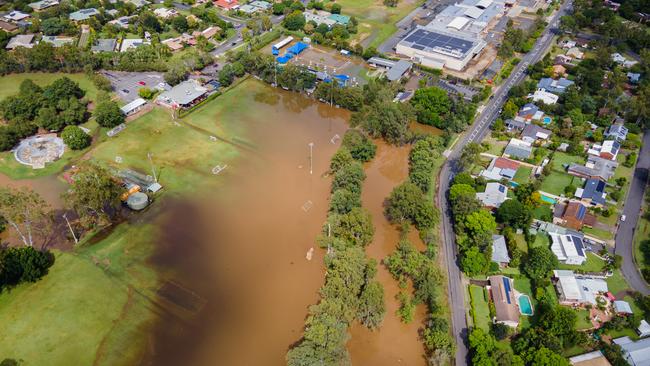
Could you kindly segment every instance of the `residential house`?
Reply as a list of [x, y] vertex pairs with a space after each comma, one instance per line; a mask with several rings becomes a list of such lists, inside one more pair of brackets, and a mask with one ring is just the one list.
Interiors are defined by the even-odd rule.
[[650, 336], [650, 323], [649, 323], [644, 319], [642, 319], [638, 328], [637, 329], [637, 334], [642, 338]]
[[568, 234], [548, 233], [552, 241], [551, 250], [557, 258], [559, 262], [571, 265], [582, 265], [587, 259], [584, 249], [583, 238], [581, 234]]
[[561, 47], [564, 49], [570, 49], [574, 47], [576, 47], [576, 42], [573, 40], [571, 40], [567, 39], [561, 43]]
[[504, 151], [504, 155], [508, 157], [512, 157], [517, 158], [521, 160], [527, 159], [531, 156], [532, 152], [532, 146], [530, 143], [514, 138], [512, 138], [506, 147]]
[[123, 39], [120, 48], [120, 52], [125, 52], [131, 49], [134, 49], [144, 45], [151, 45], [150, 41], [145, 40], [141, 39]]
[[119, 10], [115, 9], [108, 9], [110, 10], [105, 10], [105, 14], [107, 14], [114, 18], [116, 16], [119, 14]]
[[82, 9], [78, 11], [69, 14], [69, 19], [74, 22], [84, 21], [89, 19], [94, 16], [99, 15], [99, 11], [97, 9], [93, 8], [88, 8], [86, 9]]
[[146, 0], [126, 0], [126, 2], [133, 4], [136, 8], [140, 8], [150, 4], [150, 2]]
[[578, 59], [580, 60], [584, 58], [584, 52], [580, 51], [577, 47], [571, 47], [566, 53], [566, 55], [574, 59]]
[[519, 321], [519, 309], [516, 302], [514, 284], [512, 279], [501, 275], [489, 276], [489, 290], [495, 309], [495, 316], [494, 321], [497, 323], [501, 323], [514, 328], [518, 327]]
[[567, 70], [565, 66], [561, 64], [557, 63], [552, 66], [553, 73], [553, 77], [565, 77], [567, 74]]
[[202, 36], [207, 39], [211, 39], [212, 38], [221, 31], [221, 28], [217, 26], [211, 26], [202, 31], [196, 31], [191, 34], [195, 38], [199, 38], [197, 37]]
[[629, 132], [627, 128], [622, 124], [621, 124], [615, 123], [617, 124], [610, 125], [605, 131], [603, 135], [608, 138], [612, 138], [619, 142], [624, 141], [625, 141], [628, 133]]
[[543, 141], [548, 140], [552, 132], [552, 131], [543, 128], [537, 125], [533, 124], [528, 124], [523, 130], [521, 136], [522, 136], [522, 140], [531, 144], [536, 142], [539, 140]]
[[593, 206], [602, 206], [606, 204], [606, 194], [605, 190], [606, 184], [604, 181], [597, 179], [588, 179], [585, 183], [585, 187], [576, 189], [575, 196], [579, 198], [584, 202], [589, 204]]
[[540, 110], [538, 106], [533, 103], [527, 103], [519, 110], [515, 119], [525, 121], [523, 122], [529, 123], [532, 121], [541, 121], [544, 115], [544, 112]]
[[540, 79], [537, 85], [537, 88], [556, 94], [562, 94], [566, 92], [567, 88], [574, 84], [574, 82], [568, 79], [562, 77], [562, 78], [555, 80], [551, 78], [544, 78]]
[[492, 235], [492, 256], [491, 258], [492, 262], [499, 264], [502, 267], [506, 267], [509, 263], [511, 259], [509, 256], [507, 247], [505, 239], [503, 235]]
[[27, 5], [32, 8], [34, 11], [39, 12], [51, 7], [59, 5], [59, 1], [57, 0], [42, 0], [37, 2], [31, 3]]
[[172, 38], [164, 40], [160, 43], [169, 47], [172, 52], [176, 52], [182, 50], [184, 47], [183, 42], [179, 40], [178, 36], [177, 38]]
[[560, 54], [556, 56], [554, 60], [554, 64], [560, 65], [565, 67], [566, 68], [570, 68], [574, 66], [575, 66], [572, 62], [572, 57], [565, 55]]
[[507, 198], [508, 188], [503, 185], [499, 183], [493, 182], [489, 182], [486, 186], [485, 191], [476, 193], [476, 198], [483, 203], [483, 205], [489, 208], [498, 208]]
[[255, 13], [260, 12], [263, 10], [259, 8], [248, 4], [245, 4], [240, 6], [236, 9], [239, 11], [246, 14], [251, 15]]
[[559, 295], [559, 302], [564, 305], [597, 305], [596, 297], [603, 296], [608, 292], [607, 282], [604, 279], [585, 275], [576, 275], [573, 271], [567, 270], [554, 270], [554, 280], [556, 289]]
[[186, 80], [175, 86], [171, 90], [161, 93], [156, 99], [156, 103], [173, 109], [180, 108], [186, 108], [191, 106], [203, 99], [207, 93], [207, 89], [199, 84], [199, 82], [195, 80]]
[[256, 1], [252, 1], [249, 5], [259, 8], [264, 11], [270, 10], [272, 6], [272, 5], [270, 2], [258, 0], [254, 0]]
[[616, 161], [616, 158], [621, 146], [619, 142], [615, 140], [605, 140], [602, 145], [596, 144], [592, 145], [592, 147], [586, 152], [590, 155], [598, 156], [605, 159]]
[[315, 12], [311, 12], [307, 11], [303, 13], [303, 14], [305, 18], [306, 22], [315, 22], [317, 25], [324, 24], [331, 28], [332, 26], [336, 24], [336, 20], [331, 19], [326, 15], [321, 15]]
[[13, 33], [17, 31], [18, 30], [18, 26], [14, 24], [4, 21], [0, 20], [0, 30], [2, 30], [8, 33]]
[[117, 40], [115, 39], [97, 39], [94, 44], [94, 45], [91, 46], [91, 51], [95, 53], [104, 52], [113, 52], [116, 50], [117, 46]]
[[575, 230], [580, 230], [585, 225], [592, 226], [595, 219], [595, 217], [589, 214], [585, 205], [577, 201], [571, 201], [566, 204], [557, 204], [555, 205], [553, 222]]
[[109, 21], [108, 24], [110, 24], [126, 29], [129, 27], [129, 22], [131, 18], [134, 18], [134, 16], [122, 16], [117, 19]]
[[517, 119], [506, 119], [508, 120], [504, 121], [505, 126], [508, 131], [516, 130], [521, 131], [525, 128], [526, 124], [524, 121]]
[[226, 10], [230, 10], [235, 9], [239, 7], [238, 0], [216, 0], [212, 3], [216, 6]]
[[63, 46], [68, 45], [74, 44], [76, 38], [64, 36], [44, 36], [41, 38], [41, 42], [49, 43], [53, 45], [53, 47], [58, 48]]
[[617, 12], [619, 9], [621, 5], [621, 3], [615, 2], [610, 0], [606, 0], [603, 2], [605, 5], [605, 6], [614, 12]]
[[626, 315], [633, 314], [633, 311], [629, 303], [625, 301], [619, 300], [615, 300], [617, 301], [613, 301], [613, 306], [616, 313]]
[[18, 47], [32, 48], [34, 45], [33, 41], [34, 37], [34, 34], [25, 34], [23, 35], [17, 35], [11, 38], [6, 47], [4, 48], [11, 50], [12, 50]]
[[176, 16], [179, 14], [177, 10], [172, 8], [173, 9], [164, 8], [166, 7], [163, 7], [156, 9], [153, 11], [156, 16], [163, 19], [168, 19]]
[[16, 22], [22, 21], [30, 17], [30, 15], [22, 12], [14, 10], [8, 13], [3, 16], [3, 19], [7, 21]]
[[538, 102], [536, 101], [540, 101], [545, 104], [550, 105], [556, 104], [559, 99], [559, 96], [541, 89], [537, 89], [533, 95], [532, 96], [533, 101]]
[[576, 163], [571, 163], [568, 168], [568, 173], [581, 178], [590, 179], [598, 179], [603, 181], [607, 181], [615, 175], [615, 171], [618, 166], [617, 162], [601, 158], [597, 156], [589, 155], [584, 166]]
[[612, 342], [620, 346], [623, 356], [630, 366], [650, 366], [650, 338], [646, 338], [637, 341], [633, 341], [627, 336], [615, 339]]
[[481, 171], [480, 175], [484, 177], [489, 180], [494, 180], [499, 181], [503, 179], [507, 179], [509, 180], [513, 179], [520, 165], [518, 162], [502, 157], [498, 157], [493, 159], [487, 169]]
[[348, 25], [350, 21], [350, 17], [346, 15], [338, 14], [331, 14], [327, 17], [332, 20], [333, 20], [338, 24], [345, 26], [347, 26]]
[[630, 83], [634, 84], [634, 85], [638, 84], [640, 80], [641, 74], [639, 73], [628, 72], [626, 75]]
[[633, 66], [639, 62], [635, 60], [628, 60], [626, 57], [619, 53], [613, 53], [611, 56], [612, 61], [624, 67], [628, 68]]
[[583, 354], [569, 358], [569, 363], [573, 366], [611, 366], [611, 364], [600, 350], [589, 352], [590, 353]]

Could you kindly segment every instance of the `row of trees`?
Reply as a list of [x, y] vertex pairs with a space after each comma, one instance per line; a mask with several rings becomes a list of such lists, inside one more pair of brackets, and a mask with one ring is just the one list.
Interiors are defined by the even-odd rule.
[[[445, 145], [442, 138], [429, 135], [416, 136], [409, 155], [409, 173], [408, 180], [393, 189], [385, 204], [385, 215], [392, 223], [400, 225], [402, 237], [395, 252], [385, 259], [384, 263], [389, 271], [400, 283], [400, 288], [405, 288], [408, 280], [413, 284], [414, 292], [412, 296], [405, 292], [400, 292], [397, 299], [402, 303], [398, 312], [404, 322], [412, 321], [415, 305], [423, 303], [427, 306], [429, 315], [422, 332], [422, 338], [431, 364], [446, 364], [455, 352], [455, 344], [449, 333], [449, 325], [447, 319], [440, 312], [441, 307], [439, 297], [442, 286], [442, 278], [438, 270], [436, 261], [437, 243], [434, 227], [437, 220], [437, 213], [433, 207], [432, 200], [428, 194], [432, 189], [432, 180], [435, 173], [436, 160], [440, 158]], [[426, 252], [419, 252], [405, 237], [412, 224], [417, 228], [427, 247]]]
[[411, 101], [416, 113], [418, 122], [427, 125], [435, 126], [440, 129], [456, 133], [461, 132], [471, 123], [476, 112], [476, 105], [472, 103], [467, 103], [462, 99], [455, 96], [449, 96], [447, 92], [440, 88], [435, 87], [417, 89]]
[[336, 365], [349, 363], [349, 356], [345, 346], [348, 339], [348, 327], [355, 319], [368, 328], [377, 328], [381, 323], [385, 314], [384, 293], [382, 285], [374, 279], [376, 272], [376, 262], [366, 258], [364, 249], [372, 240], [374, 230], [370, 213], [361, 207], [361, 190], [365, 174], [361, 164], [374, 156], [375, 148], [371, 141], [358, 130], [349, 130], [343, 138], [343, 146], [336, 152], [331, 161], [330, 171], [333, 176], [330, 209], [322, 234], [318, 239], [321, 246], [329, 249], [325, 261], [327, 271], [325, 282], [320, 291], [321, 298], [319, 303], [310, 307], [303, 337], [287, 354], [287, 363], [292, 366], [321, 364]]

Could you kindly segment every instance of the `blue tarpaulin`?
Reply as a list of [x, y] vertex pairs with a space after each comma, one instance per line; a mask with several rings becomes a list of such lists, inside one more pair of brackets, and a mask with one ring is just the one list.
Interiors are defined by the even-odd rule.
[[290, 47], [287, 51], [289, 53], [291, 53], [297, 55], [301, 53], [303, 51], [308, 48], [308, 45], [302, 42], [297, 42], [297, 43]]
[[285, 55], [283, 56], [277, 57], [276, 59], [278, 63], [283, 64], [287, 63], [290, 59]]

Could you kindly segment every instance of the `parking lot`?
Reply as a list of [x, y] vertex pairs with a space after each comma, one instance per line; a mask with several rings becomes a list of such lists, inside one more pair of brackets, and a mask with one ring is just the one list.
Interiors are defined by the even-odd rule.
[[116, 94], [126, 103], [130, 102], [138, 98], [138, 90], [145, 87], [152, 89], [157, 87], [160, 83], [164, 83], [163, 74], [158, 72], [131, 72], [105, 71], [101, 73], [109, 79]]

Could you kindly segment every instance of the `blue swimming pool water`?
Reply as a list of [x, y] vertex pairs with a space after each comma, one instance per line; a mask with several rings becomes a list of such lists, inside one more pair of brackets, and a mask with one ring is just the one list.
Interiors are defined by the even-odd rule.
[[543, 118], [543, 123], [546, 124], [550, 124], [552, 121], [551, 117], [547, 117], [549, 116]]
[[520, 295], [518, 298], [520, 313], [528, 316], [533, 315], [533, 312], [532, 305], [528, 296], [529, 295]]
[[547, 203], [551, 204], [555, 204], [557, 201], [554, 199], [550, 197], [543, 195], [541, 195], [541, 200]]

